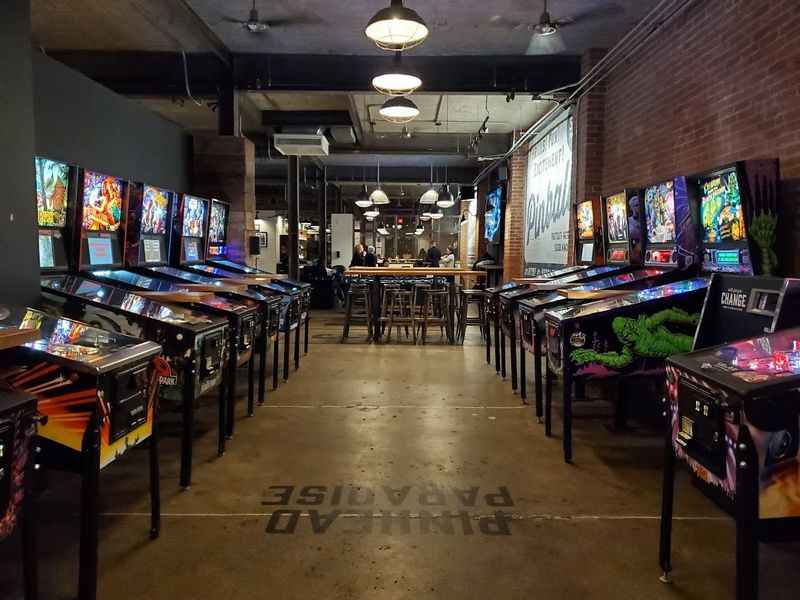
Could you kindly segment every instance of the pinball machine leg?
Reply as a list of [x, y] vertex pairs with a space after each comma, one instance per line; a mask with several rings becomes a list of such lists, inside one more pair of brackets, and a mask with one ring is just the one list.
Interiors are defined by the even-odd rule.
[[157, 400], [154, 400], [155, 404], [153, 418], [151, 433], [149, 441], [149, 477], [151, 508], [150, 539], [155, 539], [159, 537], [161, 524], [160, 470], [159, 457], [159, 417]]
[[279, 347], [280, 331], [276, 332], [276, 333], [273, 345], [273, 361], [272, 370], [273, 368], [272, 377], [273, 381], [272, 382], [273, 390], [276, 390], [278, 386], [279, 370]]
[[533, 330], [533, 352], [534, 374], [535, 396], [535, 409], [538, 422], [542, 424], [543, 410], [543, 378], [541, 360], [542, 362], [541, 341], [539, 332], [535, 322], [532, 324]]
[[572, 462], [572, 387], [573, 378], [568, 366], [566, 363], [563, 371], [562, 386], [563, 436], [563, 446], [564, 460], [567, 464]]
[[548, 438], [552, 436], [552, 417], [553, 373], [547, 364], [545, 364], [545, 383], [544, 387], [545, 399], [544, 413], [545, 421], [545, 434]]
[[518, 379], [517, 356], [516, 332], [512, 330], [509, 335], [509, 350], [511, 366], [511, 379], [512, 391], [516, 392], [518, 388]]
[[237, 373], [238, 369], [236, 357], [236, 353], [232, 350], [231, 355], [231, 359], [229, 360], [227, 393], [226, 398], [227, 399], [225, 423], [225, 433], [227, 439], [231, 439], [234, 433], [235, 419], [235, 411], [237, 384], [238, 377]]
[[747, 426], [741, 426], [739, 430], [739, 435], [736, 445], [736, 506], [735, 510], [736, 528], [736, 600], [757, 600], [759, 583], [759, 542], [758, 535], [759, 519], [758, 515], [759, 497], [759, 481], [758, 456]]
[[670, 574], [672, 570], [671, 559], [672, 526], [673, 514], [676, 460], [672, 445], [672, 425], [669, 413], [665, 411], [665, 436], [661, 515], [660, 528], [659, 563], [663, 574], [659, 578], [662, 583], [671, 583]]
[[487, 365], [491, 365], [491, 348], [492, 350], [491, 335], [490, 328], [487, 322], [485, 330], [485, 346], [486, 344], [485, 353], [485, 357]]
[[287, 321], [287, 328], [285, 332], [284, 343], [283, 370], [283, 377], [284, 381], [288, 381], [289, 377], [289, 368], [290, 350], [291, 328], [290, 324]]
[[222, 456], [225, 452], [226, 440], [226, 413], [227, 401], [226, 403], [227, 391], [226, 389], [229, 384], [229, 374], [225, 373], [219, 386], [218, 399], [218, 456]]
[[500, 374], [501, 370], [501, 337], [499, 325], [495, 319], [494, 325], [495, 355], [495, 368], [497, 373]]
[[500, 371], [501, 376], [505, 379], [507, 374], [506, 367], [506, 340], [505, 333], [501, 328], [500, 339], [500, 344], [501, 348]]
[[270, 342], [268, 332], [265, 332], [263, 336], [263, 342], [259, 357], [259, 369], [258, 392], [258, 406], [262, 406], [265, 404], [266, 394], [267, 362], [267, 356], [270, 346]]
[[38, 517], [38, 509], [37, 500], [34, 495], [36, 486], [32, 480], [38, 467], [34, 466], [35, 456], [29, 459], [25, 481], [25, 494], [23, 501], [21, 518], [21, 529], [23, 560], [24, 596], [25, 600], [36, 600], [38, 596], [37, 527]]
[[182, 421], [180, 473], [179, 482], [181, 488], [187, 489], [191, 486], [193, 453], [194, 422], [195, 370], [194, 363], [192, 363], [184, 376], [184, 383], [182, 393]]
[[300, 364], [301, 332], [301, 328], [303, 325], [302, 319], [298, 324], [295, 334], [294, 360], [294, 362], [296, 372], [299, 368]]
[[310, 315], [307, 312], [305, 321], [304, 338], [304, 354], [308, 354], [309, 342]]
[[255, 345], [252, 350], [251, 356], [248, 362], [248, 391], [247, 414], [250, 417], [254, 416], [255, 390]]
[[97, 591], [98, 544], [99, 520], [99, 482], [100, 460], [100, 429], [97, 412], [94, 410], [87, 426], [82, 454], [82, 476], [81, 487], [79, 569], [78, 594], [79, 600], [95, 600]]
[[526, 369], [526, 350], [525, 350], [523, 338], [521, 336], [519, 346], [519, 382], [520, 396], [523, 404], [527, 404], [527, 392]]

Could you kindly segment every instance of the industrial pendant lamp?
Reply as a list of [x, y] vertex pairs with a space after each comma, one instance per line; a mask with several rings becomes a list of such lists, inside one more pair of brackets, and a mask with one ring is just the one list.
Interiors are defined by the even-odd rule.
[[363, 183], [361, 191], [359, 193], [355, 202], [356, 206], [363, 209], [372, 206], [372, 200], [370, 200], [367, 190], [366, 182], [365, 171], [362, 171], [362, 181]]
[[375, 205], [385, 205], [391, 203], [386, 193], [382, 190], [380, 182], [380, 163], [378, 163], [377, 170], [377, 185], [376, 189], [372, 192], [369, 198], [371, 202]]
[[375, 90], [382, 94], [392, 96], [403, 96], [411, 94], [419, 88], [422, 84], [422, 80], [418, 77], [408, 72], [401, 64], [401, 53], [396, 51], [391, 72], [373, 77], [372, 84]]
[[365, 35], [375, 43], [380, 49], [392, 51], [400, 51], [412, 48], [422, 43], [429, 34], [429, 30], [425, 22], [417, 12], [404, 6], [402, 0], [391, 0], [390, 6], [377, 12], [368, 23], [365, 29]]
[[409, 99], [403, 96], [395, 96], [385, 101], [379, 109], [379, 113], [386, 121], [397, 124], [405, 124], [414, 120], [420, 113], [419, 108]]
[[380, 215], [380, 213], [378, 209], [374, 207], [364, 212], [364, 216], [369, 220], [373, 220]]
[[419, 200], [420, 204], [435, 204], [438, 199], [439, 193], [434, 187], [433, 180], [433, 167], [431, 164], [431, 181], [430, 188], [423, 193]]
[[439, 194], [436, 204], [440, 208], [444, 209], [452, 207], [455, 203], [452, 195], [449, 190], [449, 185], [447, 182], [447, 167], [445, 167], [445, 184], [442, 188], [442, 190]]
[[416, 228], [414, 232], [415, 235], [420, 236], [424, 233], [424, 228], [423, 226], [419, 221]]
[[420, 220], [423, 221], [430, 221], [431, 219], [431, 213], [429, 212], [423, 212], [420, 217]]
[[380, 227], [377, 229], [377, 233], [383, 236], [388, 236], [389, 232], [385, 225], [385, 223], [382, 223]]
[[432, 220], [437, 220], [441, 219], [445, 215], [440, 211], [435, 211], [437, 212], [432, 212], [430, 216]]

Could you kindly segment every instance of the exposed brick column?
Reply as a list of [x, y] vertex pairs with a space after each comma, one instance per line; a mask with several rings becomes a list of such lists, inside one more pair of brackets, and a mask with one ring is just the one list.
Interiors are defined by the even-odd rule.
[[247, 234], [255, 229], [254, 220], [256, 216], [255, 187], [255, 146], [251, 141], [243, 137], [208, 135], [194, 135], [194, 158], [193, 191], [200, 196], [218, 198], [231, 203], [228, 235], [229, 257], [234, 260], [241, 261], [253, 266], [255, 259], [248, 254]]
[[487, 206], [486, 199], [486, 195], [488, 191], [488, 178], [479, 182], [476, 193], [477, 211], [478, 242], [477, 249], [477, 256], [479, 260], [485, 254], [487, 246], [487, 242], [484, 236], [485, 224], [485, 214]]
[[504, 224], [503, 279], [507, 281], [513, 278], [522, 276], [524, 269], [524, 251], [523, 240], [527, 162], [528, 146], [525, 145], [510, 158], [508, 165], [507, 205]]

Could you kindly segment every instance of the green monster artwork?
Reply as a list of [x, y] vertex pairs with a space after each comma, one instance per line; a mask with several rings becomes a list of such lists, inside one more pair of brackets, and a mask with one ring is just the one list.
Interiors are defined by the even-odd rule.
[[765, 213], [761, 213], [753, 218], [750, 227], [750, 236], [756, 243], [760, 251], [761, 265], [761, 271], [763, 275], [771, 276], [775, 273], [777, 266], [777, 256], [775, 250], [776, 238], [777, 218], [775, 214]]
[[612, 320], [612, 329], [622, 345], [621, 352], [598, 352], [588, 349], [576, 349], [571, 352], [570, 358], [577, 366], [593, 363], [597, 363], [611, 369], [622, 369], [630, 365], [637, 357], [662, 359], [674, 354], [688, 352], [692, 349], [693, 337], [685, 334], [671, 332], [665, 325], [670, 324], [693, 325], [698, 324], [699, 316], [677, 308], [669, 308], [648, 316], [640, 314], [637, 318], [617, 317]]

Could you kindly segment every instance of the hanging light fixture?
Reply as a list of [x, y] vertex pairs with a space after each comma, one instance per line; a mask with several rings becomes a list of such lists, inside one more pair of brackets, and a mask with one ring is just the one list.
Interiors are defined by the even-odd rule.
[[449, 185], [447, 182], [447, 168], [445, 165], [445, 184], [442, 188], [442, 190], [439, 194], [436, 204], [442, 209], [451, 208], [455, 203], [453, 197], [449, 190]]
[[436, 212], [432, 212], [430, 216], [432, 220], [438, 220], [442, 218], [444, 216], [442, 212], [438, 211]]
[[377, 172], [377, 186], [375, 190], [371, 193], [369, 198], [371, 202], [375, 205], [385, 205], [391, 203], [388, 197], [381, 187], [380, 180], [380, 163], [378, 163]]
[[355, 202], [356, 206], [363, 209], [372, 206], [372, 200], [370, 200], [367, 190], [366, 181], [365, 170], [362, 170], [362, 181], [363, 183], [361, 191], [359, 193]]
[[366, 220], [369, 222], [373, 222], [375, 219], [375, 217], [373, 216], [366, 216]]
[[377, 233], [383, 236], [388, 236], [389, 232], [384, 223], [377, 229]]
[[414, 234], [418, 236], [422, 235], [424, 232], [424, 227], [421, 222], [418, 222]]
[[421, 214], [420, 219], [422, 221], [430, 221], [431, 219], [431, 213], [429, 212], [425, 212]]
[[402, 0], [391, 0], [390, 6], [377, 12], [368, 23], [365, 29], [365, 35], [383, 50], [400, 51], [412, 48], [422, 43], [429, 34], [429, 30], [425, 22], [417, 12], [404, 6]]
[[405, 124], [410, 122], [420, 114], [419, 108], [409, 99], [403, 96], [396, 96], [385, 101], [381, 106], [378, 113], [387, 121], [396, 124]]
[[423, 193], [419, 200], [420, 204], [435, 204], [439, 197], [438, 191], [434, 188], [433, 179], [433, 165], [431, 165], [431, 181], [430, 188]]
[[401, 65], [401, 52], [396, 52], [393, 63], [393, 67], [389, 73], [378, 75], [372, 79], [372, 84], [375, 90], [380, 93], [391, 96], [403, 96], [411, 94], [419, 88], [422, 84], [422, 80], [418, 77], [410, 72]]
[[369, 219], [373, 219], [380, 215], [380, 213], [378, 209], [374, 207], [373, 207], [368, 210], [364, 212], [364, 216], [368, 218]]

